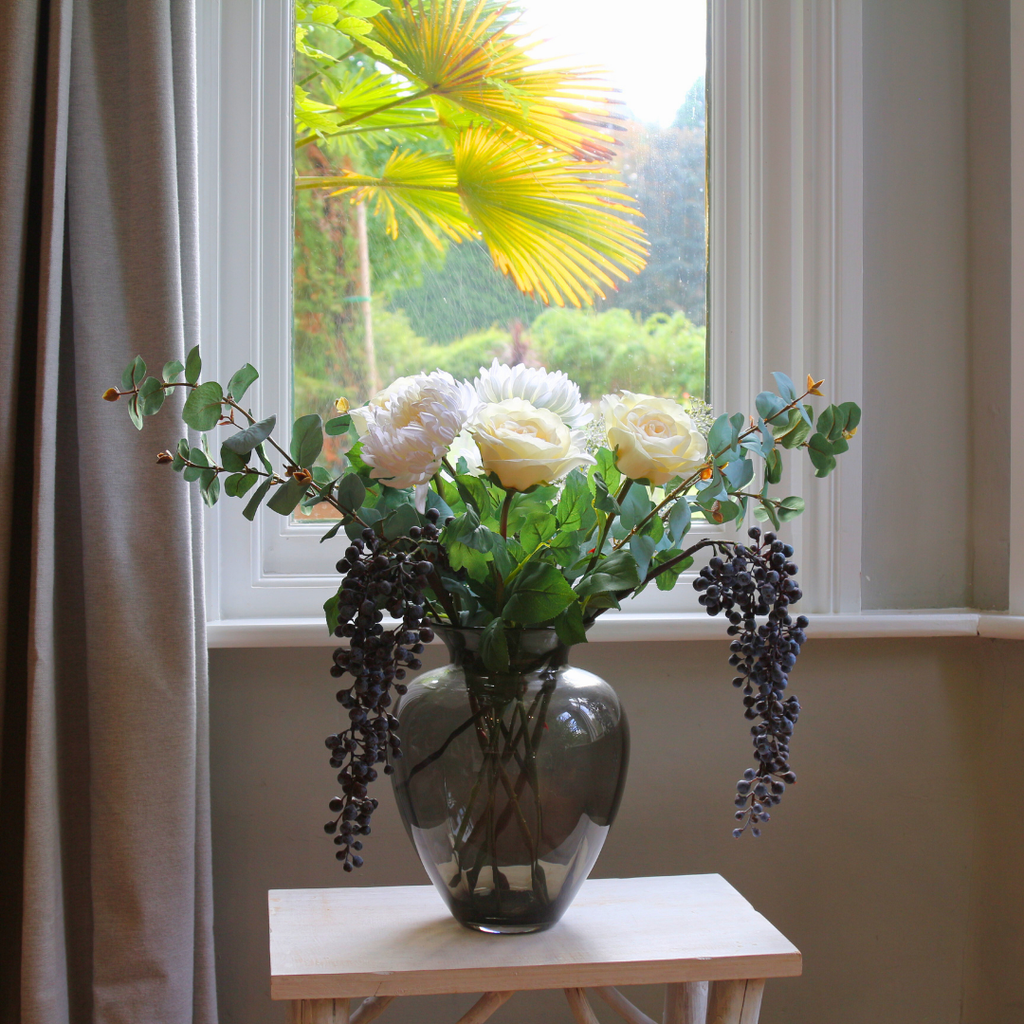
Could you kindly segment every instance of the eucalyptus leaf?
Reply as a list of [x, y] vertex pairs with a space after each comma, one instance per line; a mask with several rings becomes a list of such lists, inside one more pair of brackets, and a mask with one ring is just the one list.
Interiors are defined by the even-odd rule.
[[220, 483], [215, 470], [206, 470], [201, 478], [200, 491], [201, 496], [206, 505], [210, 507], [216, 504], [220, 494]]
[[330, 436], [337, 436], [346, 433], [349, 429], [351, 425], [351, 417], [347, 414], [328, 420], [324, 426], [325, 433]]
[[741, 490], [754, 478], [754, 464], [746, 458], [734, 461], [722, 468], [722, 472], [728, 483], [728, 490], [732, 491]]
[[338, 484], [336, 500], [341, 507], [349, 511], [354, 511], [361, 507], [366, 496], [366, 488], [358, 475], [351, 473], [344, 476]]
[[803, 498], [798, 496], [790, 496], [781, 500], [777, 506], [777, 511], [780, 521], [785, 522], [795, 518], [801, 514], [805, 508], [805, 502]]
[[142, 382], [145, 377], [147, 369], [146, 363], [141, 356], [136, 356], [127, 366], [123, 372], [122, 377], [122, 390], [126, 391], [135, 389]]
[[318, 414], [311, 414], [298, 418], [293, 426], [290, 448], [291, 456], [300, 467], [311, 467], [321, 453], [323, 442], [322, 420]]
[[227, 392], [236, 402], [240, 400], [251, 385], [259, 376], [258, 371], [248, 362], [232, 375], [228, 383]]
[[293, 478], [277, 486], [276, 490], [267, 503], [267, 507], [278, 514], [285, 516], [290, 515], [302, 499], [306, 492], [306, 485], [299, 483]]
[[182, 372], [184, 370], [184, 366], [180, 360], [175, 359], [167, 362], [164, 366], [162, 372], [162, 378], [165, 383], [173, 383]]
[[638, 534], [630, 538], [629, 545], [630, 551], [636, 563], [636, 571], [641, 581], [646, 579], [651, 560], [656, 550], [656, 543], [651, 537]]
[[319, 542], [322, 543], [335, 537], [344, 523], [339, 519], [328, 531], [321, 536]]
[[202, 364], [198, 344], [191, 349], [186, 358], [184, 370], [187, 383], [194, 385], [197, 383], [201, 374]]
[[674, 544], [679, 544], [690, 528], [691, 520], [690, 506], [686, 498], [681, 498], [673, 505], [668, 518], [668, 534]]
[[141, 431], [144, 425], [142, 416], [139, 409], [139, 401], [137, 395], [132, 395], [129, 400], [128, 405], [128, 413], [131, 421], [136, 428]]
[[246, 468], [246, 460], [239, 455], [228, 446], [226, 442], [221, 445], [220, 460], [222, 465], [228, 472], [235, 473], [240, 473]]
[[139, 390], [139, 410], [142, 416], [150, 416], [156, 414], [164, 404], [165, 394], [161, 382], [155, 377], [150, 376], [145, 378]]
[[763, 391], [757, 395], [755, 402], [755, 406], [758, 413], [761, 418], [766, 421], [779, 414], [786, 406], [786, 402], [773, 392], [767, 391]]
[[181, 413], [181, 417], [187, 425], [198, 431], [212, 430], [220, 422], [223, 397], [221, 385], [213, 380], [197, 386], [190, 391]]
[[254, 520], [257, 511], [260, 505], [266, 496], [272, 485], [272, 481], [267, 478], [259, 487], [253, 495], [243, 511], [243, 516], [250, 521]]
[[323, 608], [325, 615], [325, 620], [329, 634], [334, 635], [336, 629], [338, 625], [338, 616], [337, 612], [340, 602], [340, 592], [334, 594], [325, 601]]
[[776, 371], [772, 374], [775, 379], [779, 392], [783, 399], [788, 403], [795, 401], [797, 397], [797, 393], [793, 381], [784, 373]]

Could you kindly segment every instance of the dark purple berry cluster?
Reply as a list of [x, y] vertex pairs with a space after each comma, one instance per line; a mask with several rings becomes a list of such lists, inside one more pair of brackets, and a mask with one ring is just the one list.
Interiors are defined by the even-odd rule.
[[745, 717], [755, 723], [751, 728], [757, 767], [747, 769], [737, 785], [735, 817], [740, 824], [732, 833], [738, 838], [749, 825], [754, 836], [760, 835], [760, 824], [769, 820], [769, 807], [779, 803], [786, 786], [797, 779], [789, 765], [789, 742], [801, 708], [796, 697], [785, 695], [789, 676], [806, 638], [807, 617], [789, 615], [789, 607], [803, 596], [796, 581], [797, 566], [790, 560], [795, 551], [772, 533], [750, 528], [751, 545], [715, 541], [718, 551], [693, 583], [709, 616], [725, 612], [729, 620], [730, 662], [738, 671], [732, 685], [742, 689]]
[[[389, 711], [394, 694], [405, 694], [407, 669], [421, 668], [420, 653], [435, 634], [425, 623], [424, 595], [437, 558], [438, 512], [432, 509], [426, 512], [427, 525], [411, 527], [407, 536], [387, 541], [369, 527], [350, 545], [336, 567], [344, 576], [339, 593], [336, 635], [348, 639], [348, 646], [335, 649], [331, 675], [338, 679], [347, 673], [354, 681], [337, 693], [338, 702], [348, 711], [349, 727], [326, 738], [332, 768], [337, 769], [342, 795], [331, 800], [329, 809], [337, 816], [323, 826], [339, 848], [335, 854], [347, 872], [362, 865], [360, 837], [370, 833], [371, 817], [379, 802], [368, 796], [368, 787], [378, 776], [376, 765], [382, 764], [385, 775], [393, 773], [392, 761], [402, 757], [397, 720]], [[385, 611], [397, 624], [385, 629]]]

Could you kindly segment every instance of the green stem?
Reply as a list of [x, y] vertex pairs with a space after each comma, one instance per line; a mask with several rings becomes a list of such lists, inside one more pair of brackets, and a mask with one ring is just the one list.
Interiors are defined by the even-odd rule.
[[500, 533], [503, 539], [507, 539], [507, 532], [509, 512], [510, 508], [515, 492], [511, 490], [506, 490], [501, 512], [500, 521]]

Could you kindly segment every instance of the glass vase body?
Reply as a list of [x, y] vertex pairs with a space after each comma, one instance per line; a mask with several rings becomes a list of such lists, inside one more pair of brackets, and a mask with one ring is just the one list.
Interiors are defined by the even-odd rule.
[[452, 664], [417, 676], [396, 707], [403, 752], [392, 778], [401, 817], [427, 872], [457, 920], [470, 928], [493, 933], [533, 932], [549, 927], [560, 918], [594, 865], [618, 809], [628, 765], [629, 741], [627, 719], [612, 687], [594, 674], [568, 665], [568, 652], [552, 629], [509, 631], [509, 669], [500, 673], [487, 670], [480, 653], [481, 630], [435, 627], [448, 648]]

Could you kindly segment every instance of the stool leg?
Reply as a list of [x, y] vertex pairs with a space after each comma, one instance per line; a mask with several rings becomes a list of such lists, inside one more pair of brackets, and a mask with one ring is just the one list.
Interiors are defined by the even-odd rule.
[[481, 1024], [492, 1016], [495, 1011], [515, 993], [507, 990], [507, 992], [495, 992], [485, 993], [459, 1020], [456, 1024]]
[[317, 1000], [293, 1000], [290, 1004], [290, 1015], [289, 1024], [350, 1024], [349, 1015], [349, 999], [319, 999]]
[[741, 980], [731, 981], [715, 981], [710, 984], [708, 1000], [707, 1024], [757, 1024], [759, 1016], [765, 980]]
[[582, 988], [568, 988], [564, 991], [575, 1021], [579, 1024], [600, 1024]]
[[377, 996], [365, 998], [351, 1016], [350, 1024], [368, 1024], [382, 1014], [387, 1007], [396, 997], [392, 996]]
[[666, 987], [663, 1020], [665, 1024], [705, 1024], [708, 995], [708, 982], [703, 982], [670, 983]]

